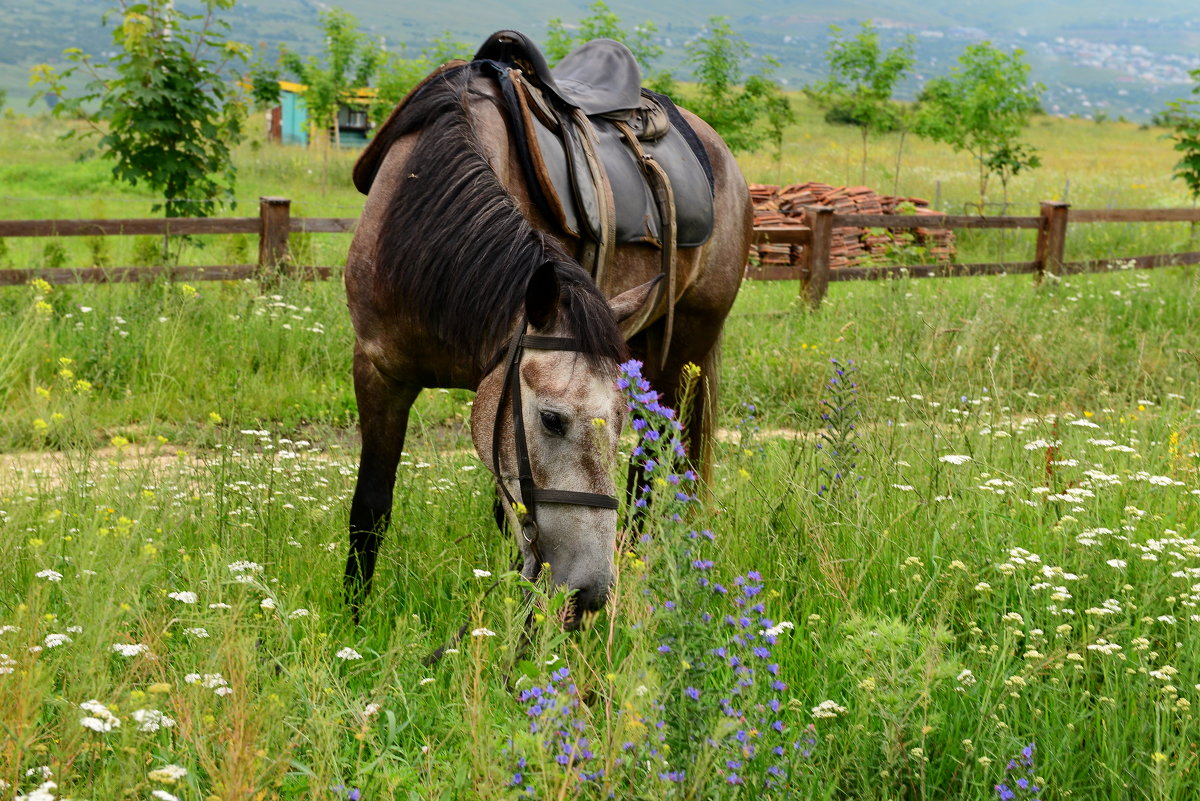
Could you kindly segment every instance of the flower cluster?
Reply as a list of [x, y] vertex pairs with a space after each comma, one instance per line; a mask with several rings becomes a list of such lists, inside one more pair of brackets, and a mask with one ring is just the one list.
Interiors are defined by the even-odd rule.
[[[562, 770], [576, 772], [579, 781], [594, 781], [604, 775], [603, 768], [598, 766], [592, 771], [586, 769], [596, 757], [588, 738], [586, 722], [579, 714], [580, 701], [577, 685], [571, 680], [569, 668], [564, 666], [552, 672], [545, 683], [523, 690], [519, 697], [528, 720], [528, 733], [536, 750], [541, 756], [549, 758]], [[528, 762], [517, 743], [511, 740], [507, 750], [514, 766], [508, 785], [529, 796], [535, 792], [526, 775]]]
[[[692, 767], [715, 762], [726, 784], [774, 787], [786, 785], [795, 756], [807, 757], [813, 738], [790, 738], [783, 714], [783, 694], [788, 687], [780, 677], [781, 667], [771, 654], [778, 637], [794, 626], [768, 617], [763, 601], [765, 584], [760, 573], [752, 570], [723, 583], [712, 552], [716, 536], [711, 530], [688, 529], [681, 516], [687, 505], [696, 501], [696, 474], [690, 470], [675, 471], [670, 468], [684, 453], [678, 439], [683, 427], [672, 410], [663, 406], [641, 374], [639, 362], [623, 364], [620, 386], [625, 387], [641, 438], [633, 457], [642, 459], [647, 474], [662, 473], [642, 488], [645, 500], [650, 498], [661, 526], [653, 539], [643, 538], [647, 560], [656, 574], [680, 576], [680, 582], [663, 581], [646, 590], [652, 600], [652, 622], [659, 644], [656, 650], [657, 672], [664, 682], [661, 720], [656, 725], [662, 732], [665, 769], [655, 773], [663, 783], [684, 783]], [[669, 441], [647, 433], [670, 431]]]
[[646, 507], [651, 496], [661, 505], [662, 512], [654, 517], [677, 522], [682, 520], [681, 507], [695, 500], [694, 487], [697, 477], [693, 470], [688, 469], [678, 472], [674, 469], [687, 456], [682, 441], [683, 426], [674, 410], [661, 404], [659, 393], [655, 392], [641, 373], [642, 362], [631, 360], [620, 366], [618, 385], [627, 395], [627, 407], [631, 414], [633, 428], [640, 439], [630, 455], [634, 464], [639, 467], [646, 482], [639, 487], [639, 496], [635, 503], [638, 508]]
[[[827, 457], [827, 464], [819, 469], [822, 476], [818, 489], [818, 494], [826, 497], [834, 495], [855, 472], [860, 449], [857, 443], [858, 433], [856, 426], [860, 413], [856, 405], [858, 388], [855, 378], [858, 368], [851, 359], [844, 366], [836, 359], [830, 359], [833, 374], [828, 380], [825, 387], [827, 397], [821, 399], [823, 425], [820, 434], [821, 441], [816, 448]], [[862, 481], [862, 475], [856, 475], [856, 480]]]
[[995, 785], [995, 790], [1000, 801], [1040, 801], [1041, 788], [1036, 785], [1035, 770], [1033, 755], [1036, 747], [1031, 743], [1022, 749], [1019, 756], [1009, 761], [1005, 769], [1005, 781]]

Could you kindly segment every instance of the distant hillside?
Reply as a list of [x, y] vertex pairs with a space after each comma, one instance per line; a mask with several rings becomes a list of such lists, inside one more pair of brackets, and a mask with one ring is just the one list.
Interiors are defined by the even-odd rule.
[[[1127, 0], [991, 3], [944, 0], [847, 0], [837, 3], [785, 0], [662, 0], [654, 5], [616, 0], [608, 4], [628, 26], [646, 21], [655, 23], [666, 52], [663, 65], [686, 77], [682, 64], [683, 46], [712, 15], [726, 15], [759, 55], [772, 56], [780, 62], [779, 77], [794, 87], [824, 75], [824, 56], [831, 22], [852, 30], [860, 20], [874, 19], [888, 45], [911, 33], [918, 38], [918, 74], [901, 90], [911, 95], [925, 78], [945, 72], [967, 43], [984, 39], [1026, 50], [1036, 79], [1047, 85], [1046, 107], [1058, 113], [1123, 115], [1140, 120], [1161, 109], [1164, 101], [1186, 94], [1192, 83], [1187, 70], [1200, 68], [1200, 9], [1195, 0], [1149, 0], [1132, 6]], [[482, 0], [460, 0], [452, 5], [371, 0], [345, 0], [341, 4], [392, 49], [418, 49], [445, 30], [472, 44], [498, 28], [519, 28], [537, 39], [545, 36], [547, 19], [558, 17], [569, 23], [587, 14], [587, 0], [511, 0], [503, 4]], [[101, 0], [0, 0], [0, 87], [9, 91], [10, 103], [20, 108], [29, 96], [28, 70], [36, 62], [62, 63], [62, 49], [75, 46], [97, 55], [111, 49], [110, 33], [100, 22], [108, 3]], [[319, 45], [317, 14], [327, 4], [310, 0], [243, 0], [229, 14], [237, 38], [252, 44], [287, 45], [302, 52], [313, 52]]]

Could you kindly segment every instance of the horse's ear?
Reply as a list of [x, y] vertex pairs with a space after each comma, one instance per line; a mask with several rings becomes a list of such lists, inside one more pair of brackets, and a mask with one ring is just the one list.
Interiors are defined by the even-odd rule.
[[616, 321], [619, 326], [643, 309], [649, 300], [651, 293], [662, 279], [661, 274], [647, 282], [624, 292], [611, 299], [609, 305]]
[[552, 324], [556, 316], [559, 300], [560, 286], [556, 268], [553, 263], [546, 262], [533, 273], [527, 286], [525, 304], [527, 320], [536, 329], [543, 329]]

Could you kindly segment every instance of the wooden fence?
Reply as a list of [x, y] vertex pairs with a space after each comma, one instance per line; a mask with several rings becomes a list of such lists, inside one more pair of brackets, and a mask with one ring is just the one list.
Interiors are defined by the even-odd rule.
[[[1132, 262], [1135, 268], [1142, 269], [1179, 264], [1200, 264], [1200, 252], [1146, 255], [1070, 262], [1064, 260], [1068, 223], [1091, 223], [1200, 222], [1200, 208], [1072, 210], [1065, 203], [1043, 202], [1038, 216], [873, 215], [835, 214], [828, 207], [809, 207], [805, 210], [804, 227], [755, 228], [755, 242], [804, 245], [801, 264], [794, 267], [776, 266], [757, 270], [761, 279], [800, 279], [802, 293], [813, 307], [820, 305], [830, 281], [874, 279], [904, 275], [915, 278], [972, 276], [993, 274], [1032, 273], [1040, 281], [1046, 273], [1061, 274], [1107, 270], [1114, 261]], [[905, 229], [916, 228], [979, 229], [1029, 229], [1038, 231], [1033, 261], [1016, 262], [829, 268], [833, 229], [837, 227]]]
[[[905, 275], [912, 278], [969, 276], [1005, 273], [1059, 274], [1107, 269], [1112, 259], [1065, 263], [1064, 254], [1068, 223], [1200, 222], [1200, 208], [1072, 210], [1064, 203], [1042, 202], [1040, 216], [871, 215], [836, 214], [828, 207], [807, 207], [803, 227], [755, 228], [755, 242], [804, 245], [802, 262], [796, 266], [752, 269], [751, 277], [763, 279], [799, 279], [802, 293], [813, 306], [819, 306], [830, 281], [873, 279]], [[95, 283], [139, 281], [164, 275], [183, 280], [223, 280], [292, 275], [307, 279], [327, 279], [337, 268], [293, 265], [288, 255], [289, 233], [351, 233], [358, 218], [298, 218], [290, 216], [290, 199], [263, 196], [258, 217], [55, 220], [0, 220], [0, 238], [118, 235], [255, 234], [259, 237], [258, 263], [239, 265], [70, 268], [0, 270], [0, 286], [24, 284], [37, 277], [52, 283]], [[833, 229], [840, 227], [904, 229], [919, 228], [976, 229], [1028, 229], [1038, 231], [1034, 259], [1022, 262], [829, 268]], [[1200, 263], [1200, 252], [1123, 257], [1137, 268]]]

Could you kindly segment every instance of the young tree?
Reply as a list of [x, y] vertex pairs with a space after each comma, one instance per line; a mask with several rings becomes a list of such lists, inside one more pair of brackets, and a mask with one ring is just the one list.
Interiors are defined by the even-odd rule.
[[340, 107], [350, 96], [353, 89], [368, 86], [382, 62], [384, 54], [382, 48], [360, 31], [357, 19], [350, 13], [337, 6], [320, 12], [320, 23], [324, 34], [325, 50], [321, 58], [311, 57], [303, 59], [292, 51], [282, 49], [281, 58], [284, 69], [293, 74], [308, 87], [304, 97], [308, 113], [320, 130], [332, 129], [337, 142], [336, 116]]
[[[765, 138], [777, 147], [777, 154], [781, 152], [783, 129], [795, 119], [788, 100], [770, 76], [777, 64], [768, 58], [761, 71], [742, 80], [743, 61], [749, 57], [750, 49], [744, 39], [734, 32], [725, 17], [712, 17], [702, 33], [686, 45], [686, 61], [694, 66], [694, 76], [699, 84], [698, 94], [690, 98], [689, 107], [712, 126], [735, 152], [759, 150]], [[767, 127], [766, 135], [756, 126], [760, 119], [764, 119]]]
[[647, 21], [629, 31], [622, 27], [620, 17], [602, 0], [597, 0], [588, 9], [591, 13], [570, 30], [561, 18], [552, 18], [547, 23], [547, 36], [542, 50], [550, 64], [554, 65], [578, 46], [594, 39], [605, 38], [616, 40], [626, 45], [634, 55], [642, 69], [644, 83], [657, 91], [668, 93], [673, 89], [673, 81], [669, 72], [652, 70], [653, 64], [663, 55], [663, 48], [652, 40], [658, 28], [651, 22]]
[[[46, 64], [33, 68], [33, 84], [43, 86], [36, 96], [58, 96], [53, 114], [83, 119], [90, 127], [89, 135], [97, 135], [103, 156], [114, 161], [113, 176], [132, 185], [145, 182], [165, 199], [153, 209], [165, 208], [166, 216], [208, 216], [224, 201], [232, 202], [236, 172], [230, 151], [240, 137], [245, 105], [228, 68], [244, 60], [249, 48], [225, 38], [229, 25], [216, 15], [232, 7], [235, 0], [203, 0], [204, 14], [190, 15], [177, 10], [172, 0], [118, 0], [117, 6], [104, 14], [105, 21], [115, 13], [121, 22], [112, 32], [116, 52], [104, 66], [75, 47], [64, 51], [73, 65], [59, 74]], [[82, 94], [68, 97], [65, 80], [80, 70], [90, 78]]]
[[379, 71], [377, 98], [370, 111], [372, 119], [378, 124], [382, 122], [413, 87], [437, 67], [453, 59], [469, 60], [475, 51], [471, 45], [455, 39], [447, 30], [426, 47], [415, 58], [408, 58], [399, 53], [388, 53]]
[[1007, 180], [1025, 168], [1035, 168], [1041, 164], [1033, 147], [1016, 141], [1039, 106], [1039, 97], [1044, 88], [1041, 84], [1028, 82], [1029, 66], [1023, 61], [1021, 49], [1006, 53], [986, 42], [967, 46], [950, 75], [929, 80], [919, 98], [920, 103], [915, 130], [919, 135], [948, 144], [956, 151], [967, 151], [977, 161], [979, 181], [979, 212], [985, 208], [988, 177], [994, 175], [1000, 177], [1007, 194]]
[[808, 86], [805, 90], [826, 112], [826, 121], [854, 125], [860, 129], [862, 146], [861, 181], [866, 182], [869, 137], [881, 133], [899, 130], [901, 135], [897, 156], [896, 182], [899, 178], [899, 168], [904, 139], [909, 123], [906, 110], [892, 99], [896, 85], [915, 63], [913, 36], [907, 37], [902, 44], [884, 53], [872, 23], [869, 19], [861, 24], [861, 31], [852, 39], [841, 38], [842, 29], [835, 25], [829, 27], [834, 36], [826, 55], [829, 65], [829, 76], [826, 81]]
[[[1185, 183], [1194, 205], [1200, 200], [1200, 101], [1187, 99], [1172, 101], [1167, 104], [1172, 130], [1169, 135], [1173, 142], [1173, 148], [1182, 154], [1181, 159], [1174, 165], [1172, 177], [1181, 180]], [[1191, 238], [1195, 239], [1197, 231], [1197, 223], [1191, 223]], [[1200, 83], [1200, 68], [1189, 74]], [[1193, 88], [1193, 94], [1200, 94], [1200, 85]]]
[[[1175, 165], [1172, 177], [1184, 181], [1190, 195], [1195, 203], [1200, 200], [1200, 101], [1188, 99], [1167, 102], [1169, 118], [1173, 129], [1169, 135], [1173, 142], [1173, 148], [1184, 155]], [[1189, 74], [1200, 83], [1200, 68]], [[1200, 96], [1200, 84], [1191, 91]]]

